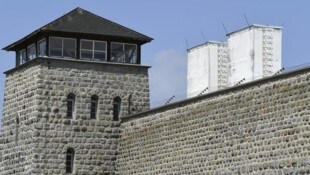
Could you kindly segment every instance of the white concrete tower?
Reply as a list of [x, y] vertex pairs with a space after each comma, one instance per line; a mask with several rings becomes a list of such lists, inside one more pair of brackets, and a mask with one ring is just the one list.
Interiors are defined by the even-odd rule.
[[192, 48], [188, 50], [188, 63], [187, 86], [187, 97], [193, 97], [201, 94], [236, 85], [242, 80], [242, 82], [246, 82], [272, 75], [281, 69], [281, 53], [282, 31], [282, 27], [259, 25], [254, 24], [245, 28], [227, 34], [228, 43], [210, 41]]
[[228, 86], [233, 86], [243, 79], [247, 82], [267, 76], [272, 75], [276, 72], [281, 69], [281, 50], [282, 28], [273, 26], [255, 25], [255, 24], [231, 33], [227, 34], [228, 42], [228, 56], [230, 64], [230, 69], [228, 77]]
[[202, 44], [192, 48], [188, 49], [188, 62], [187, 85], [187, 97], [193, 97], [199, 95], [200, 93], [204, 93], [217, 90], [222, 88], [227, 87], [228, 64], [227, 53], [227, 44], [223, 42], [208, 41], [208, 42]]

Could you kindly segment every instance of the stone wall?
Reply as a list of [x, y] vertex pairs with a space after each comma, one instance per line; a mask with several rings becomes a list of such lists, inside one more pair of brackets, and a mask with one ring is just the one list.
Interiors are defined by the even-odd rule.
[[[73, 147], [75, 153], [74, 168], [73, 174], [114, 174], [119, 134], [120, 121], [113, 121], [113, 100], [116, 96], [121, 98], [121, 107], [120, 118], [139, 111], [149, 109], [148, 67], [137, 65], [114, 64], [76, 60], [66, 60], [47, 58], [38, 58], [27, 63], [25, 68], [19, 67], [7, 72], [3, 121], [2, 134], [3, 146], [2, 161], [0, 162], [1, 174], [65, 174], [66, 150]], [[69, 93], [73, 93], [75, 97], [75, 114], [71, 120], [66, 117], [67, 107], [66, 99]], [[90, 100], [92, 95], [98, 95], [98, 110], [96, 119], [90, 119]], [[15, 118], [19, 113], [19, 129], [16, 129]], [[15, 131], [24, 132], [16, 140]]]
[[119, 143], [119, 153], [117, 163], [118, 173], [123, 175], [134, 174], [250, 174], [310, 174], [310, 67], [303, 69], [267, 78], [235, 87], [212, 93], [134, 115], [124, 118], [121, 127], [121, 137]]
[[0, 159], [0, 170], [1, 174], [30, 174], [32, 165], [33, 157], [32, 152], [34, 151], [33, 136], [33, 124], [36, 120], [35, 117], [37, 114], [36, 109], [37, 97], [35, 94], [37, 93], [39, 76], [39, 66], [35, 65], [27, 65], [11, 73], [6, 76], [3, 111], [1, 132], [0, 151], [1, 158]]

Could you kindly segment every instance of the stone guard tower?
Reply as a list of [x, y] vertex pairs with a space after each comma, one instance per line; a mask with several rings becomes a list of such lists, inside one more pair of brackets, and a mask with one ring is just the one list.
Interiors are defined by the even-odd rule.
[[25, 37], [4, 48], [5, 51], [16, 51], [16, 67], [5, 72], [6, 76], [3, 114], [2, 121], [0, 149], [0, 174], [112, 174], [116, 172], [114, 164], [116, 160], [120, 120], [123, 116], [139, 111], [149, 109], [149, 99], [148, 66], [141, 66], [141, 45], [151, 41], [151, 38], [79, 8], [77, 8]]

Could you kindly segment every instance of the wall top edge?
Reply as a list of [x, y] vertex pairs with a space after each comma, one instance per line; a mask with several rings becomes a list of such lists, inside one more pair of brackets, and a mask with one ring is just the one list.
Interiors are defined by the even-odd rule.
[[306, 66], [301, 68], [285, 72], [275, 75], [259, 79], [249, 82], [236, 86], [229, 87], [225, 89], [220, 90], [211, 92], [200, 96], [190, 98], [176, 102], [168, 104], [168, 105], [158, 107], [145, 111], [122, 118], [122, 122], [126, 122], [145, 117], [154, 113], [156, 113], [184, 106], [190, 104], [199, 102], [199, 101], [207, 99], [213, 97], [222, 95], [236, 91], [246, 88], [268, 83], [269, 82], [275, 81], [288, 78], [299, 74], [302, 74], [310, 72], [310, 66]]

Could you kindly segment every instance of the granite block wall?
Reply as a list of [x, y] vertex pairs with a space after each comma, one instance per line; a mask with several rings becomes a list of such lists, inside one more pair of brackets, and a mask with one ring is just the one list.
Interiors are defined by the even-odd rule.
[[31, 174], [34, 146], [33, 131], [34, 133], [33, 123], [35, 123], [37, 114], [36, 109], [37, 97], [36, 95], [38, 87], [39, 75], [40, 73], [38, 65], [29, 65], [21, 68], [17, 71], [7, 75], [5, 85], [4, 101], [1, 132], [0, 143], [1, 144], [0, 149], [0, 174]]
[[129, 116], [123, 119], [118, 149], [117, 170], [120, 175], [139, 174], [197, 174], [201, 175], [244, 174], [310, 174], [310, 67], [304, 69], [264, 79], [212, 93], [134, 115]]
[[[66, 153], [68, 148], [73, 148], [75, 152], [73, 170], [73, 174], [115, 174], [115, 163], [117, 152], [120, 120], [113, 122], [113, 100], [116, 96], [121, 98], [120, 118], [126, 115], [149, 109], [148, 67], [137, 65], [130, 65], [114, 64], [76, 60], [70, 60], [47, 58], [38, 58], [26, 64], [26, 68], [18, 67], [7, 72], [4, 111], [2, 131], [3, 150], [1, 150], [2, 158], [0, 164], [0, 174], [65, 174]], [[67, 96], [71, 93], [75, 94], [75, 107], [73, 117], [67, 119]], [[98, 96], [97, 119], [90, 119], [90, 103], [92, 94]], [[19, 121], [19, 127], [16, 126], [16, 117]], [[22, 133], [16, 138], [16, 132]]]

